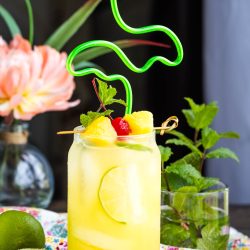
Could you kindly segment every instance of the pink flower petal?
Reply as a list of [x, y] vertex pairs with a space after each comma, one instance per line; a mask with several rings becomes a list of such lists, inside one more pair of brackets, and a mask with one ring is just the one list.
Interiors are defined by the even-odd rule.
[[79, 104], [79, 100], [69, 102], [75, 89], [75, 83], [73, 77], [67, 71], [65, 66], [66, 62], [66, 53], [60, 53], [54, 49], [48, 46], [37, 46], [32, 50], [31, 46], [27, 40], [18, 35], [11, 41], [9, 46], [0, 36], [0, 115], [5, 116], [13, 111], [14, 118], [24, 120], [30, 120], [36, 115], [48, 111], [59, 111], [74, 107]]
[[10, 49], [14, 49], [21, 50], [27, 53], [30, 51], [31, 51], [31, 46], [28, 40], [24, 39], [21, 35], [17, 34], [11, 42], [10, 45]]

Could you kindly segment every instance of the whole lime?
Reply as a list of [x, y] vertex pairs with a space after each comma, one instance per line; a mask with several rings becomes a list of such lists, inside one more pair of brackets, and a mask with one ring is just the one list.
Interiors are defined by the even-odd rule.
[[12, 210], [4, 212], [0, 216], [0, 250], [15, 250], [27, 248], [45, 248], [45, 237], [43, 229], [40, 223], [31, 215], [27, 213], [19, 211]]

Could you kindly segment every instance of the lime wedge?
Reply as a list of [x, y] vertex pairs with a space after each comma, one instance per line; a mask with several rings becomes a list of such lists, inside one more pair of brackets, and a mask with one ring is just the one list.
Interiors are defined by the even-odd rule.
[[129, 205], [128, 188], [127, 181], [128, 169], [124, 167], [113, 167], [106, 172], [102, 178], [99, 189], [99, 194], [98, 192], [100, 203], [102, 207], [108, 216], [117, 222], [122, 223], [127, 223], [129, 215]]

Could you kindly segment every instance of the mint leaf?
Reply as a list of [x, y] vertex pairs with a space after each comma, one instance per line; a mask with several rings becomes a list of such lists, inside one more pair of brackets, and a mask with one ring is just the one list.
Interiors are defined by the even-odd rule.
[[163, 205], [163, 207], [161, 207], [161, 225], [164, 225], [165, 223], [169, 223], [169, 221], [177, 223], [180, 223], [180, 219], [181, 219], [177, 212], [172, 208], [167, 205], [168, 203], [169, 205], [169, 197], [166, 193], [166, 196], [163, 196], [161, 200], [161, 202]]
[[[212, 203], [211, 201], [211, 204], [204, 202], [203, 205], [204, 216], [203, 214], [204, 219], [203, 224], [199, 226], [201, 227], [205, 225], [209, 222], [214, 221], [218, 221], [218, 225], [219, 223], [220, 218], [220, 214], [219, 210], [216, 209], [218, 205], [218, 198], [216, 202], [215, 199], [216, 199], [215, 196]], [[208, 194], [209, 200], [211, 197], [212, 196]], [[228, 223], [227, 221], [225, 224]], [[206, 197], [203, 198], [206, 199]]]
[[193, 144], [193, 141], [186, 136], [182, 133], [178, 131], [174, 130], [170, 131], [167, 133], [175, 136], [184, 142], [188, 144]]
[[81, 114], [80, 117], [80, 122], [82, 125], [82, 126], [86, 127], [90, 124], [93, 122], [91, 121], [93, 121], [99, 117], [103, 116], [107, 116], [111, 114], [114, 111], [112, 110], [107, 110], [103, 112], [96, 112], [90, 111], [86, 113], [88, 114]]
[[202, 144], [205, 149], [208, 149], [214, 146], [219, 140], [219, 139], [224, 138], [235, 138], [235, 139], [239, 138], [239, 135], [236, 133], [231, 131], [223, 133], [218, 133], [214, 130], [211, 128], [207, 127], [203, 129], [202, 130], [201, 136], [202, 140]]
[[199, 105], [194, 102], [192, 98], [187, 97], [183, 98], [187, 101], [191, 109], [194, 113], [198, 113], [204, 109], [205, 105], [206, 104], [203, 104]]
[[[196, 187], [199, 192], [215, 185], [219, 183], [219, 179], [215, 178], [203, 177], [200, 173], [196, 168], [189, 164], [184, 163], [182, 164], [178, 163], [180, 164], [172, 164], [165, 169], [165, 171], [167, 174], [167, 179], [169, 183], [170, 188], [175, 191], [180, 189], [181, 187], [185, 186], [189, 186], [191, 185]], [[175, 175], [170, 175], [170, 174], [174, 174]]]
[[160, 242], [163, 244], [165, 244], [173, 246], [182, 246], [184, 242], [190, 238], [190, 234], [188, 230], [187, 230], [183, 227], [181, 225], [175, 224], [169, 222], [164, 225], [162, 225], [161, 230], [161, 235]]
[[205, 190], [219, 183], [219, 179], [218, 178], [204, 177], [202, 178], [200, 178], [197, 182], [196, 184], [200, 192], [201, 191]]
[[163, 163], [167, 162], [172, 154], [172, 152], [171, 148], [162, 146], [161, 145], [157, 147], [159, 148], [161, 155], [161, 159], [162, 163]]
[[190, 199], [192, 199], [193, 195], [193, 194], [198, 193], [198, 189], [194, 186], [184, 186], [180, 188], [174, 193], [173, 200], [173, 207], [182, 214], [187, 212], [190, 208], [189, 207]]
[[182, 158], [174, 162], [173, 164], [189, 164], [193, 166], [198, 170], [200, 166], [201, 159], [200, 155], [194, 152], [193, 152], [191, 153], [190, 153], [186, 155]]
[[229, 132], [220, 133], [219, 136], [220, 134], [220, 138], [226, 138], [239, 139], [240, 137], [241, 136], [237, 133], [232, 131], [227, 131]]
[[173, 173], [184, 179], [188, 184], [193, 185], [197, 182], [197, 180], [201, 178], [201, 175], [199, 171], [191, 165], [189, 164], [173, 164], [169, 166], [168, 166], [165, 171], [168, 173]]
[[188, 124], [191, 128], [195, 128], [195, 115], [193, 111], [192, 110], [184, 109], [183, 108], [182, 112], [184, 115]]
[[152, 149], [150, 147], [140, 144], [129, 143], [120, 141], [117, 141], [116, 144], [118, 146], [133, 150], [142, 151], [147, 151], [152, 152]]
[[197, 130], [207, 127], [211, 124], [218, 111], [218, 107], [216, 103], [214, 102], [211, 103], [206, 105], [205, 104], [199, 105], [195, 104], [193, 100], [190, 98], [185, 98], [188, 102], [191, 108], [192, 109], [183, 109], [182, 111], [190, 127], [191, 127]]
[[202, 156], [202, 152], [192, 143], [190, 143], [186, 141], [184, 141], [180, 139], [170, 139], [165, 142], [168, 144], [172, 144], [180, 146], [185, 146], [187, 147], [192, 151], [200, 155], [201, 156]]
[[108, 87], [108, 84], [98, 79], [97, 78], [98, 86], [98, 93], [101, 100], [104, 106], [113, 104], [114, 103], [118, 103], [123, 105], [126, 106], [126, 104], [123, 100], [119, 99], [114, 99], [117, 93], [117, 90], [110, 85]]
[[166, 174], [168, 182], [169, 187], [171, 191], [175, 191], [184, 186], [188, 186], [189, 184], [185, 179], [174, 173], [165, 173], [167, 172], [163, 173]]
[[230, 158], [235, 160], [235, 161], [239, 162], [239, 159], [235, 153], [229, 149], [227, 148], [221, 147], [216, 149], [212, 151], [210, 151], [207, 155], [206, 153], [206, 157], [207, 159], [214, 158]]
[[212, 147], [217, 143], [220, 138], [220, 135], [214, 130], [211, 128], [207, 127], [203, 129], [202, 128], [201, 136], [201, 140], [202, 144], [205, 149], [208, 149]]
[[185, 220], [186, 219], [192, 221], [198, 222], [203, 220], [203, 197], [201, 196], [195, 195], [200, 191], [194, 186], [185, 186], [180, 188], [174, 193], [172, 206], [177, 210], [182, 217], [184, 222]]
[[228, 237], [228, 235], [222, 235], [221, 229], [219, 225], [215, 222], [216, 223], [208, 223], [207, 225], [203, 227], [201, 231], [202, 239], [198, 239], [197, 242], [197, 248], [203, 250], [208, 250], [223, 249], [227, 249]]

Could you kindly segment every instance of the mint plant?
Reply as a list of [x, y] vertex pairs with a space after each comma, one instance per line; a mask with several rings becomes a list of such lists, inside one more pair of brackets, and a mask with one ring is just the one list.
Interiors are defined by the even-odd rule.
[[[159, 146], [162, 160], [162, 188], [172, 195], [167, 197], [162, 203], [166, 203], [168, 208], [162, 210], [161, 221], [161, 242], [165, 244], [182, 247], [197, 248], [203, 250], [226, 249], [228, 237], [228, 235], [221, 233], [228, 225], [228, 215], [223, 215], [223, 211], [214, 208], [219, 205], [219, 197], [208, 198], [209, 192], [212, 192], [211, 188], [221, 183], [218, 178], [206, 177], [202, 175], [205, 161], [214, 158], [230, 158], [239, 162], [237, 155], [231, 150], [225, 147], [216, 147], [217, 143], [222, 139], [240, 138], [238, 134], [232, 131], [220, 133], [210, 127], [219, 110], [218, 105], [214, 102], [198, 105], [190, 98], [185, 98], [189, 106], [189, 109], [183, 109], [182, 111], [189, 126], [194, 131], [193, 138], [189, 138], [183, 133], [177, 130], [168, 133], [174, 137], [166, 140], [166, 146]], [[180, 159], [170, 162], [173, 153], [169, 146], [170, 144], [178, 146], [183, 146], [187, 148], [189, 152]]]

